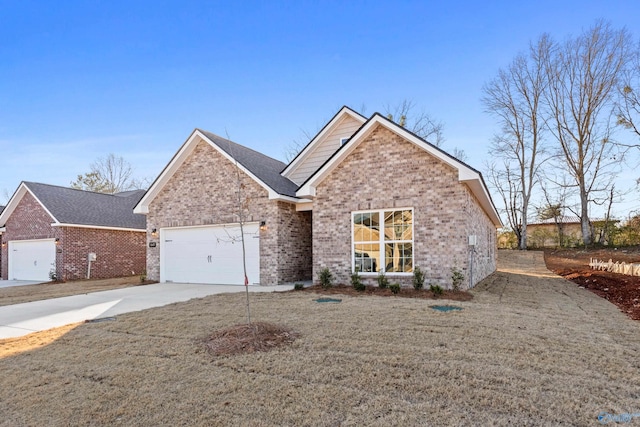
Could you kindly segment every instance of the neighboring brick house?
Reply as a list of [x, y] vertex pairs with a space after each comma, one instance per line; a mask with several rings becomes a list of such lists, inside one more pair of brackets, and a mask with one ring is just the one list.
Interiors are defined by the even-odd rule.
[[[35, 280], [49, 281], [52, 277], [65, 281], [86, 278], [90, 272], [90, 278], [107, 278], [143, 274], [145, 267], [145, 216], [133, 214], [133, 209], [144, 193], [143, 189], [110, 195], [32, 182], [22, 182], [0, 215], [2, 239], [1, 250], [2, 279]], [[95, 254], [95, 260], [90, 260], [90, 254]]]
[[137, 205], [133, 212], [146, 214], [148, 239], [147, 268], [149, 278], [163, 281], [243, 284], [238, 224], [238, 183], [242, 188], [240, 202], [248, 232], [246, 242], [248, 282], [269, 285], [317, 278], [321, 268], [328, 267], [340, 283], [348, 283], [350, 274], [357, 269], [366, 282], [373, 284], [380, 271], [385, 271], [390, 281], [410, 285], [415, 265], [426, 273], [428, 283], [450, 287], [451, 268], [460, 269], [465, 276], [465, 287], [471, 287], [496, 269], [496, 229], [501, 223], [480, 173], [377, 113], [369, 119], [344, 106], [323, 128], [289, 165], [199, 129], [194, 131]]

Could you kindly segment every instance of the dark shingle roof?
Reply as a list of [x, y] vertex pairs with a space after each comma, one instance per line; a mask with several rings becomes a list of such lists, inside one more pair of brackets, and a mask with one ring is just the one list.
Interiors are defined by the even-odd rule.
[[295, 193], [298, 188], [296, 184], [281, 175], [280, 172], [287, 166], [282, 162], [251, 149], [238, 144], [209, 132], [197, 129], [220, 148], [236, 160], [241, 165], [279, 194], [292, 197], [296, 197]]
[[123, 228], [146, 229], [146, 215], [133, 214], [133, 209], [144, 194], [144, 190], [129, 191], [113, 195], [93, 192], [45, 184], [29, 182], [23, 182], [27, 187], [55, 218], [58, 222], [66, 224], [88, 225]]

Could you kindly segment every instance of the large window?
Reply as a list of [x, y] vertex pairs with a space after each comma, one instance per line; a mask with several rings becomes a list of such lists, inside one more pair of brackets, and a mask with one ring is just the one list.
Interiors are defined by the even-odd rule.
[[413, 212], [410, 208], [402, 210], [384, 210], [352, 213], [353, 222], [352, 243], [353, 271], [365, 273], [373, 273], [381, 271], [388, 273], [413, 273]]

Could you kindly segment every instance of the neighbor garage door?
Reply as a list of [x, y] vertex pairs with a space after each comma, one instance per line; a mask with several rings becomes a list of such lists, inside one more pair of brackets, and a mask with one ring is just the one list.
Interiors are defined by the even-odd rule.
[[50, 272], [55, 271], [56, 248], [54, 239], [44, 239], [42, 240], [34, 240], [12, 241], [8, 241], [8, 278], [14, 280], [23, 280], [46, 281], [50, 281]]
[[[231, 284], [243, 285], [244, 281], [242, 257], [242, 246], [239, 226], [211, 226], [161, 229], [160, 241], [161, 245], [161, 281], [192, 283]], [[245, 237], [247, 276], [250, 284], [259, 284], [259, 224], [252, 223], [244, 225]]]

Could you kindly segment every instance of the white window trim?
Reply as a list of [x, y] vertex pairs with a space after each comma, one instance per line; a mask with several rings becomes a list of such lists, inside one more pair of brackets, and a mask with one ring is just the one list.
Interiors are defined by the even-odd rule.
[[[351, 258], [351, 272], [355, 274], [355, 250], [354, 250], [356, 242], [354, 240], [354, 223], [353, 218], [355, 214], [378, 212], [381, 218], [384, 218], [384, 211], [412, 211], [412, 237], [411, 241], [412, 249], [412, 265], [415, 269], [415, 245], [414, 241], [415, 237], [415, 213], [413, 207], [398, 207], [396, 208], [371, 209], [352, 211], [350, 216], [351, 230], [350, 244]], [[411, 272], [387, 272], [385, 268], [381, 270], [387, 276], [410, 277], [415, 273]], [[380, 271], [378, 272], [358, 272], [359, 275], [367, 277], [376, 277], [379, 275]], [[384, 246], [384, 238], [382, 238], [379, 243]], [[384, 236], [383, 232], [380, 236]], [[381, 254], [384, 254], [381, 249]]]

